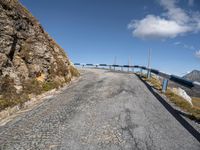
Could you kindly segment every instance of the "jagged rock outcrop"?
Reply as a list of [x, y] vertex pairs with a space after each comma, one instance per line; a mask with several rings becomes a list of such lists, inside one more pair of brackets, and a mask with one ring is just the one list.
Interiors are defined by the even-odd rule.
[[67, 57], [63, 49], [57, 45], [53, 39], [46, 33], [38, 21], [33, 17], [30, 12], [17, 1], [19, 0], [0, 0], [0, 110], [5, 107], [18, 102], [15, 101], [25, 101], [30, 94], [39, 94], [43, 91], [46, 91], [52, 88], [58, 87], [58, 86], [71, 80], [72, 76], [76, 76], [79, 74]]

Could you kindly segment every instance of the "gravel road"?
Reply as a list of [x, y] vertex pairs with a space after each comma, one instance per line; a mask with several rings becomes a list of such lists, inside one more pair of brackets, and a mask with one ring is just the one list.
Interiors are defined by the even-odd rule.
[[81, 77], [79, 81], [62, 90], [60, 93], [46, 100], [41, 104], [29, 111], [20, 115], [5, 125], [0, 127], [0, 150], [12, 150], [16, 149], [23, 150], [94, 150], [178, 150], [200, 150], [199, 136], [199, 132], [192, 127], [188, 121], [180, 119], [177, 115], [173, 115], [167, 107], [160, 101], [155, 96], [139, 78], [133, 74], [111, 72], [104, 70], [86, 69], [81, 71]]

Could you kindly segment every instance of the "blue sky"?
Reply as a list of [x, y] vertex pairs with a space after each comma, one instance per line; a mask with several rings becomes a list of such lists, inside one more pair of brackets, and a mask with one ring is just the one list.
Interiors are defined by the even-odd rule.
[[20, 2], [30, 10], [33, 15], [37, 18], [44, 28], [66, 52], [72, 62], [91, 63], [104, 63], [113, 64], [115, 55], [116, 56], [118, 64], [127, 64], [129, 57], [132, 61], [132, 64], [139, 65], [147, 65], [148, 49], [151, 49], [152, 53], [152, 58], [151, 67], [171, 74], [182, 75], [185, 73], [194, 69], [200, 70], [200, 0], [55, 0], [20, 0]]

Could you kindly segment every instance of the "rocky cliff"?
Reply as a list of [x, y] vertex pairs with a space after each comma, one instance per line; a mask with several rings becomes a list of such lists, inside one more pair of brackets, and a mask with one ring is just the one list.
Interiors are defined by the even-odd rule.
[[0, 111], [6, 107], [14, 105], [18, 103], [22, 103], [31, 97], [31, 95], [36, 95], [48, 90], [55, 88], [65, 83], [70, 81], [73, 76], [78, 76], [79, 74], [67, 57], [63, 49], [57, 45], [53, 39], [46, 33], [38, 21], [33, 17], [29, 11], [16, 0], [0, 0]]

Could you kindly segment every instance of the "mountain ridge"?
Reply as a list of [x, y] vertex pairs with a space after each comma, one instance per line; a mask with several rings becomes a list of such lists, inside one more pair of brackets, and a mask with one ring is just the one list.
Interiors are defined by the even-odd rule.
[[196, 81], [200, 82], [200, 71], [198, 70], [194, 70], [189, 73], [183, 76], [183, 78], [194, 81]]

